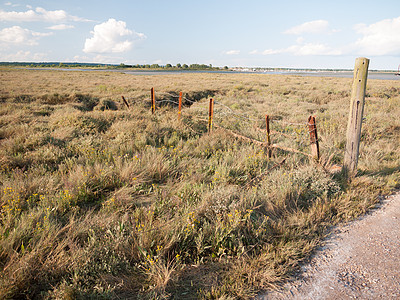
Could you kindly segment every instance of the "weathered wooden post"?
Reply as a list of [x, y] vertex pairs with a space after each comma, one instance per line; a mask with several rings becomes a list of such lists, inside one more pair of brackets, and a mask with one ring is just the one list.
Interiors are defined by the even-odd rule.
[[156, 113], [155, 112], [155, 96], [154, 89], [152, 86], [151, 91], [151, 106], [152, 114]]
[[308, 126], [310, 137], [311, 154], [314, 160], [319, 161], [320, 155], [319, 148], [319, 144], [317, 131], [316, 122], [315, 116], [310, 116], [308, 120]]
[[182, 99], [182, 92], [180, 92], [179, 95], [179, 99], [178, 114], [178, 120], [181, 120], [181, 115]]
[[210, 134], [212, 130], [213, 114], [214, 100], [211, 97], [209, 104], [209, 114], [208, 127], [208, 131]]
[[270, 131], [270, 122], [269, 115], [266, 114], [265, 116], [266, 120], [266, 139], [268, 150], [268, 157], [271, 158], [272, 156], [272, 150], [270, 146], [271, 146]]
[[369, 62], [369, 59], [361, 57], [356, 59], [353, 78], [352, 90], [350, 108], [347, 131], [347, 137], [346, 148], [344, 158], [344, 169], [352, 175], [356, 173], [358, 161], [360, 140], [361, 136], [361, 131], [363, 116], [367, 78]]

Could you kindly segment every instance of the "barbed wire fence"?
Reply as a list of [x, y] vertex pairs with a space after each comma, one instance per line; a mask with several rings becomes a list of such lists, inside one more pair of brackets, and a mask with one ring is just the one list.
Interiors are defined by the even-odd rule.
[[[305, 155], [314, 161], [318, 162], [320, 158], [319, 145], [319, 141], [317, 131], [316, 120], [314, 116], [310, 116], [307, 122], [292, 122], [279, 119], [275, 119], [265, 114], [265, 130], [256, 125], [264, 122], [261, 118], [255, 118], [241, 112], [235, 110], [219, 101], [210, 98], [208, 103], [192, 100], [185, 96], [180, 91], [179, 95], [166, 92], [157, 92], [157, 97], [161, 96], [161, 100], [156, 100], [156, 95], [153, 87], [151, 90], [151, 105], [152, 113], [155, 114], [157, 105], [161, 105], [170, 104], [178, 107], [178, 118], [181, 119], [182, 112], [182, 108], [191, 108], [191, 112], [190, 116], [195, 118], [198, 122], [204, 122], [208, 123], [208, 132], [211, 133], [214, 127], [220, 129], [237, 138], [259, 145], [268, 149], [268, 155], [270, 158], [272, 149], [279, 149], [283, 151]], [[257, 131], [265, 137], [264, 141], [260, 141], [260, 136], [254, 138], [225, 127], [221, 124], [226, 123], [226, 117], [230, 117], [238, 121], [252, 126]], [[310, 147], [311, 153], [307, 153], [301, 150], [274, 143], [271, 143], [271, 135], [276, 135], [288, 139], [295, 139], [297, 146], [301, 148]], [[279, 125], [274, 127], [283, 127], [283, 130], [270, 130], [272, 124]], [[187, 124], [183, 124], [192, 131], [198, 134], [203, 134], [197, 131]], [[128, 102], [123, 95], [122, 99], [127, 108], [131, 109]], [[200, 117], [193, 113], [197, 110], [200, 110]], [[291, 132], [288, 129], [293, 127], [301, 129], [296, 129]], [[215, 118], [220, 118], [218, 123], [215, 122]], [[308, 139], [303, 136], [308, 135]]]

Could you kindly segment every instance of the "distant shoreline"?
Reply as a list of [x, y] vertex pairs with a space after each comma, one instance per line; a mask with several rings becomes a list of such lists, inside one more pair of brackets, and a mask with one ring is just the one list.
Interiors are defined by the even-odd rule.
[[[197, 74], [199, 73], [222, 74], [244, 74], [287, 75], [309, 77], [326, 77], [349, 78], [353, 78], [353, 71], [351, 70], [330, 71], [324, 70], [307, 71], [295, 70], [278, 70], [274, 71], [270, 70], [260, 71], [228, 70], [152, 70], [134, 69], [135, 70], [120, 69], [87, 68], [75, 68], [41, 67], [35, 68], [27, 67], [19, 67], [20, 69], [35, 70], [74, 71], [81, 71], [85, 72], [89, 71], [104, 72], [118, 72], [133, 75], [146, 76], [163, 75]], [[368, 74], [368, 79], [385, 80], [400, 80], [400, 76], [396, 76], [394, 71], [378, 71], [370, 70]]]

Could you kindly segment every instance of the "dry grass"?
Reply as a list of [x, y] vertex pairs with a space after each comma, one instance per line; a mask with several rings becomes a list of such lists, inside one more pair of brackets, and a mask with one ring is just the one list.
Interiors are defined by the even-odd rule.
[[[0, 70], [0, 148], [0, 298], [64, 298], [69, 299], [106, 298], [196, 298], [223, 299], [248, 298], [260, 291], [273, 288], [282, 283], [319, 244], [331, 226], [358, 216], [376, 203], [379, 195], [389, 193], [400, 186], [400, 122], [400, 82], [369, 80], [368, 86], [358, 175], [351, 183], [340, 173], [333, 175], [325, 170], [333, 164], [342, 164], [351, 84], [350, 79], [246, 74], [202, 74], [135, 76], [109, 72], [48, 71], [44, 70], [31, 71], [4, 68]], [[211, 95], [216, 99], [215, 124], [254, 139], [264, 141], [264, 114], [272, 116], [272, 130], [285, 134], [272, 134], [273, 143], [309, 152], [306, 122], [310, 114], [316, 115], [324, 168], [311, 163], [308, 157], [276, 150], [270, 160], [262, 146], [237, 138], [221, 128], [208, 135], [206, 124], [207, 100]], [[158, 100], [174, 100], [161, 92], [176, 94], [182, 89], [186, 98], [197, 103], [184, 108], [182, 122], [177, 121], [176, 107], [163, 105], [154, 116], [150, 114], [149, 89], [154, 86]], [[120, 96], [125, 95], [131, 105], [129, 111], [122, 102]], [[257, 185], [246, 184], [254, 179]]]

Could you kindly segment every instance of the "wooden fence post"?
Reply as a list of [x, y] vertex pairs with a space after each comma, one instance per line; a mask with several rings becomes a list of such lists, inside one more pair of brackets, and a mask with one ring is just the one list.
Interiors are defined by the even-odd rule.
[[180, 92], [179, 95], [179, 99], [178, 114], [178, 120], [181, 120], [181, 115], [182, 99], [182, 92]]
[[151, 91], [151, 106], [152, 114], [156, 113], [155, 112], [155, 96], [154, 89], [152, 86]]
[[127, 107], [129, 110], [130, 107], [124, 96], [121, 96], [124, 103]]
[[211, 97], [209, 104], [209, 114], [208, 127], [208, 131], [210, 134], [212, 130], [213, 114], [214, 100]]
[[350, 108], [347, 131], [347, 137], [346, 148], [344, 158], [344, 169], [352, 175], [354, 175], [357, 169], [361, 134], [361, 130], [365, 100], [365, 95], [369, 62], [369, 59], [361, 57], [356, 59], [353, 78], [351, 99]]
[[272, 150], [270, 146], [271, 146], [270, 131], [270, 122], [269, 115], [266, 114], [265, 116], [266, 120], [266, 135], [268, 151], [268, 157], [271, 158], [272, 156]]
[[310, 116], [308, 119], [308, 127], [310, 136], [311, 154], [314, 160], [319, 161], [320, 156], [319, 149], [319, 143], [318, 139], [317, 130], [315, 119], [315, 116]]

